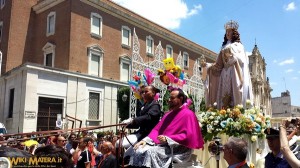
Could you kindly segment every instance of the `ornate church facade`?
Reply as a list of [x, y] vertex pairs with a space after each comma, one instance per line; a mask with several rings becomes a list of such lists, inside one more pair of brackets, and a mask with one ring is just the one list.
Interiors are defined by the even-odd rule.
[[270, 86], [269, 79], [266, 75], [266, 64], [265, 60], [260, 53], [260, 52], [256, 44], [255, 45], [252, 51], [251, 55], [249, 55], [249, 69], [252, 83], [254, 99], [254, 104], [255, 106], [260, 108], [266, 115], [271, 115], [272, 111], [271, 98], [271, 93], [272, 89]]

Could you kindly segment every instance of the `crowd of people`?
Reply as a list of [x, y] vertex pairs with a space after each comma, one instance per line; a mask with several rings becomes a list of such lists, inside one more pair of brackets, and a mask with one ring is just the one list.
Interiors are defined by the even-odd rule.
[[[130, 167], [149, 167], [158, 168], [171, 166], [172, 159], [176, 158], [179, 161], [189, 159], [193, 149], [198, 149], [203, 147], [204, 142], [201, 134], [201, 130], [196, 115], [185, 105], [187, 98], [186, 94], [182, 90], [178, 88], [170, 90], [169, 107], [169, 111], [165, 113], [160, 121], [161, 113], [160, 106], [156, 100], [152, 99], [157, 91], [155, 87], [151, 86], [147, 86], [141, 91], [144, 102], [144, 105], [140, 111], [140, 115], [126, 123], [128, 127], [137, 126], [138, 130], [134, 134], [128, 135], [128, 138], [120, 140], [117, 136], [112, 136], [106, 137], [99, 133], [96, 137], [84, 131], [80, 135], [73, 133], [67, 134], [63, 132], [57, 132], [45, 137], [40, 138], [36, 137], [30, 137], [36, 139], [40, 143], [27, 147], [24, 146], [26, 141], [19, 141], [18, 145], [14, 146], [9, 146], [25, 151], [33, 156], [59, 156], [64, 160], [62, 165], [58, 165], [62, 167], [91, 168], [115, 168], [121, 165], [116, 156], [120, 156], [116, 147], [123, 148], [128, 148], [127, 144], [130, 142], [133, 145], [127, 151], [129, 159], [125, 166]], [[2, 142], [6, 142], [3, 138]]]
[[[95, 136], [93, 132], [84, 131], [81, 133], [65, 133], [58, 131], [60, 132], [52, 132], [52, 134], [47, 136], [46, 135], [32, 136], [29, 137], [25, 136], [17, 139], [13, 138], [6, 138], [0, 135], [0, 149], [0, 157], [27, 157], [25, 158], [34, 157], [58, 157], [62, 159], [62, 161], [58, 163], [45, 163], [51, 166], [69, 168], [117, 168], [117, 160], [114, 154], [115, 152], [114, 145], [116, 141], [117, 137], [113, 133], [109, 132], [100, 132]], [[27, 144], [25, 143], [31, 139], [32, 142], [36, 142], [38, 143]], [[10, 151], [14, 151], [17, 155], [12, 155]], [[13, 149], [19, 149], [17, 151]]]

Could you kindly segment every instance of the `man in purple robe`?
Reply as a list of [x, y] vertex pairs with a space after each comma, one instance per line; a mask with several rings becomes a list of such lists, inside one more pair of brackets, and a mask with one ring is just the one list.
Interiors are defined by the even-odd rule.
[[159, 123], [156, 125], [149, 135], [139, 142], [134, 146], [134, 151], [131, 155], [130, 161], [129, 165], [134, 166], [140, 167], [163, 168], [168, 168], [172, 161], [172, 159], [176, 159], [178, 161], [187, 161], [190, 157], [192, 153], [192, 149], [198, 149], [203, 147], [204, 142], [202, 136], [200, 127], [197, 118], [193, 112], [185, 105], [187, 99], [184, 93], [181, 89], [175, 89], [171, 91], [169, 101], [169, 107], [170, 111], [166, 113]]

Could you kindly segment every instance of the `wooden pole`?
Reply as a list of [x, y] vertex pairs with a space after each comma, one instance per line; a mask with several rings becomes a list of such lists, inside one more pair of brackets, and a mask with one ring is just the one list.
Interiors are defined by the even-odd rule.
[[49, 129], [50, 123], [50, 108], [49, 106], [48, 115], [48, 130], [51, 130]]

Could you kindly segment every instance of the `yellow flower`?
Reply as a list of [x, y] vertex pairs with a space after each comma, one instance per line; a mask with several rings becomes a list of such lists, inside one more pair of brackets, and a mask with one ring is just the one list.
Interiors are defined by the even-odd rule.
[[226, 110], [222, 109], [222, 111], [221, 109], [219, 113], [223, 115], [227, 114], [226, 113]]

